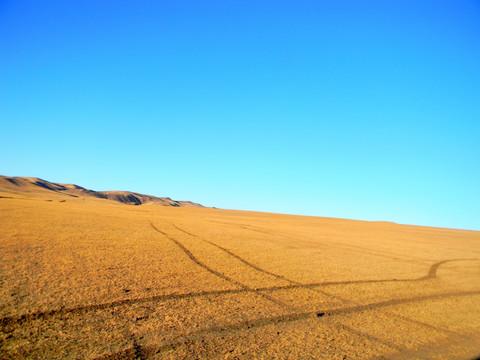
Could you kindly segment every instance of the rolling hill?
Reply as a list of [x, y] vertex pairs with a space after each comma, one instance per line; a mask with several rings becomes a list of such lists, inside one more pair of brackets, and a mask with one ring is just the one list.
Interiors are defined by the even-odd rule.
[[168, 197], [159, 197], [127, 191], [95, 191], [73, 184], [67, 184], [55, 183], [34, 177], [11, 177], [0, 175], [0, 193], [4, 193], [28, 196], [33, 197], [52, 196], [56, 198], [60, 196], [65, 200], [69, 198], [81, 198], [100, 199], [114, 201], [130, 205], [153, 204], [164, 206], [183, 207], [204, 207], [200, 204], [188, 201], [175, 201]]
[[329, 218], [287, 215], [188, 206], [184, 202], [127, 192], [97, 192], [74, 185], [52, 183], [36, 178], [15, 178], [2, 176], [0, 182], [0, 359], [85, 359], [90, 360], [233, 359], [401, 359], [475, 359], [480, 353], [480, 232]]

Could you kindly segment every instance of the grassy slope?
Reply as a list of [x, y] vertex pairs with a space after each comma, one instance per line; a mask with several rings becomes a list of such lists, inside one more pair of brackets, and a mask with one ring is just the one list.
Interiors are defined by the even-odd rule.
[[84, 358], [88, 359], [181, 358], [289, 358], [361, 359], [379, 357], [394, 358], [468, 358], [480, 353], [480, 234], [476, 232], [335, 219], [280, 215], [201, 208], [177, 208], [152, 205], [130, 206], [98, 199], [67, 199], [47, 193], [26, 198], [20, 194], [0, 193], [0, 300], [0, 358]]
[[203, 207], [202, 205], [188, 201], [176, 201], [166, 197], [159, 197], [126, 191], [93, 191], [74, 184], [63, 184], [50, 182], [39, 178], [29, 177], [9, 177], [0, 175], [0, 192], [5, 193], [8, 198], [14, 195], [18, 195], [30, 198], [43, 198], [56, 199], [60, 198], [65, 200], [75, 198], [94, 200], [113, 201], [131, 205], [150, 204], [154, 204], [164, 206], [187, 207]]

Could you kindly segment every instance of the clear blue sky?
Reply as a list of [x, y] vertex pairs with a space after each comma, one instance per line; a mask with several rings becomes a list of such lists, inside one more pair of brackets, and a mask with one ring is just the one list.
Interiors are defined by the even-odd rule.
[[35, 176], [56, 182], [74, 183], [97, 190], [127, 190], [197, 202], [215, 207], [371, 220], [480, 230], [480, 1], [244, 1], [0, 1], [0, 174], [14, 176]]

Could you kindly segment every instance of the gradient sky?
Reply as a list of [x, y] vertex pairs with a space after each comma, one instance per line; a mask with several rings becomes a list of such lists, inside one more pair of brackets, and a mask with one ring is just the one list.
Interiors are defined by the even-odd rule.
[[360, 219], [480, 230], [480, 1], [333, 1], [10, 1], [0, 0], [0, 174], [12, 176], [34, 176], [57, 182], [75, 183], [96, 190], [130, 190], [223, 208]]

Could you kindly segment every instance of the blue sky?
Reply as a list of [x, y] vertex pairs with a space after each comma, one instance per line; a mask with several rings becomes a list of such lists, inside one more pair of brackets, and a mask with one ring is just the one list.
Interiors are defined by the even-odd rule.
[[480, 230], [480, 1], [158, 1], [0, 1], [0, 174], [15, 176], [36, 176], [55, 182], [74, 183], [97, 190], [129, 190], [224, 208], [360, 219]]

